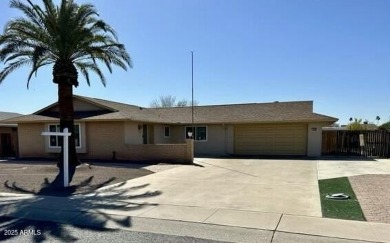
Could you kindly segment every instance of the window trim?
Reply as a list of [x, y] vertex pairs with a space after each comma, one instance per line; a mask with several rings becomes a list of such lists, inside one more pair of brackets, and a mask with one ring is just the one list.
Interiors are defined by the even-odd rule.
[[[82, 149], [82, 141], [81, 124], [79, 123], [74, 123], [75, 126], [78, 126], [79, 142], [79, 146], [76, 146], [76, 149]], [[48, 136], [48, 148], [51, 149], [59, 149], [62, 147], [60, 146], [51, 146], [50, 141], [50, 139], [52, 136]], [[48, 129], [50, 132], [50, 126], [56, 126], [56, 130], [57, 130], [57, 126], [61, 126], [57, 123], [55, 124], [53, 123], [49, 124], [48, 125]], [[58, 137], [60, 136], [53, 136], [59, 138]], [[58, 145], [58, 140], [57, 143]]]
[[[170, 133], [171, 135], [170, 130], [170, 126], [164, 126], [164, 131], [163, 129], [164, 133], [164, 138], [170, 138]], [[168, 135], [166, 135], [166, 131], [168, 131]], [[166, 130], [167, 129], [169, 130]]]
[[[193, 127], [195, 128], [194, 141], [197, 142], [207, 142], [208, 140], [208, 126], [206, 125], [196, 125], [192, 126], [185, 126], [184, 131], [184, 135], [185, 139], [190, 139], [188, 138], [187, 137], [187, 128], [191, 128]], [[202, 140], [200, 140], [196, 139], [196, 132], [197, 128], [199, 128], [200, 127], [205, 127], [206, 131], [206, 139]]]

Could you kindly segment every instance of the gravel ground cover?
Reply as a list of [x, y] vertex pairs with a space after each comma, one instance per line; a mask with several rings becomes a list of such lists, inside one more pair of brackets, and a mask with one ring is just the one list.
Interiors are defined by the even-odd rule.
[[51, 161], [26, 161], [4, 160], [0, 162], [0, 192], [17, 193], [31, 193], [45, 195], [66, 196], [83, 193], [89, 193], [101, 187], [121, 182], [148, 175], [157, 172], [176, 167], [181, 165], [163, 164], [150, 164], [132, 163], [111, 163], [109, 162], [103, 163], [83, 164], [78, 167], [69, 188], [65, 190], [52, 189], [48, 187], [58, 173], [58, 169], [55, 162]]

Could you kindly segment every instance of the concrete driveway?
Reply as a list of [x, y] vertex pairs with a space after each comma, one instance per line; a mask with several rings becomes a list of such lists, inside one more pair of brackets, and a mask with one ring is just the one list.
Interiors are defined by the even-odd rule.
[[[223, 210], [223, 217], [235, 218], [234, 213], [240, 210], [249, 212], [270, 213], [272, 220], [277, 220], [281, 214], [287, 214], [322, 217], [317, 178], [317, 161], [303, 160], [274, 160], [252, 159], [207, 159], [203, 158], [194, 160], [197, 166], [183, 166], [132, 180], [128, 181], [119, 187], [109, 189], [110, 192], [117, 191], [122, 191], [131, 197], [131, 203], [139, 203], [145, 205], [140, 211], [134, 212], [138, 215], [169, 219], [171, 214], [176, 219], [182, 215], [182, 220], [203, 222], [211, 216], [217, 214]], [[156, 208], [149, 210], [148, 205]]]

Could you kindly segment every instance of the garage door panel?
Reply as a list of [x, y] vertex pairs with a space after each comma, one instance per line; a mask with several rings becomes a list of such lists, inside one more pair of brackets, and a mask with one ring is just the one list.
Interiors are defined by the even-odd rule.
[[235, 127], [235, 151], [237, 154], [252, 155], [306, 155], [307, 139], [307, 124], [296, 124], [278, 125], [268, 124], [266, 125], [239, 125]]
[[271, 146], [260, 146], [262, 147], [256, 146], [252, 146], [248, 145], [247, 147], [246, 145], [246, 150], [255, 151], [270, 151], [275, 147]]
[[265, 145], [269, 144], [269, 141], [257, 141], [257, 139], [256, 138], [250, 139], [252, 138], [245, 138], [245, 142], [241, 142], [237, 144], [242, 145], [249, 146], [253, 145], [251, 146]]

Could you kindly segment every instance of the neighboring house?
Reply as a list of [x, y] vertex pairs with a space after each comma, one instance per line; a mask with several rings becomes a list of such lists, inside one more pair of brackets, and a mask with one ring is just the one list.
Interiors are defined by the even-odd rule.
[[[157, 154], [163, 151], [169, 152], [186, 143], [189, 134], [193, 129], [195, 155], [288, 155], [321, 156], [321, 149], [322, 127], [328, 126], [338, 120], [335, 118], [315, 113], [313, 113], [313, 101], [284, 102], [202, 106], [194, 106], [194, 126], [192, 126], [192, 107], [147, 108], [99, 99], [80, 96], [74, 96], [75, 123], [77, 151], [81, 158], [106, 159], [133, 159], [137, 160], [150, 159], [151, 154]], [[55, 103], [32, 114], [8, 120], [9, 122], [18, 124], [19, 134], [19, 157], [48, 157], [60, 151], [60, 141], [56, 136], [46, 137], [41, 137], [41, 131], [59, 131], [58, 105]]]
[[[342, 131], [351, 130], [347, 125], [343, 125], [340, 127], [323, 127], [323, 131]], [[363, 124], [365, 123], [359, 125], [361, 125], [361, 130], [363, 131], [365, 130], [370, 131], [374, 131], [379, 129], [380, 128], [376, 125], [371, 123], [367, 124]], [[355, 130], [357, 129], [352, 129]]]
[[0, 112], [0, 158], [9, 157], [13, 157], [17, 155], [18, 151], [18, 144], [17, 125], [15, 124], [7, 124], [3, 123], [3, 120], [5, 120], [16, 117], [21, 116], [21, 114], [8, 112]]
[[329, 127], [323, 127], [322, 130], [325, 131], [343, 131], [348, 130], [346, 126], [335, 127], [331, 127], [331, 126]]

